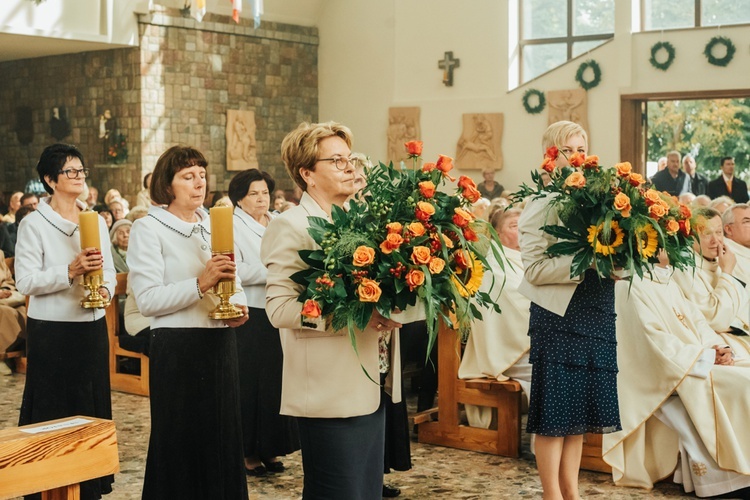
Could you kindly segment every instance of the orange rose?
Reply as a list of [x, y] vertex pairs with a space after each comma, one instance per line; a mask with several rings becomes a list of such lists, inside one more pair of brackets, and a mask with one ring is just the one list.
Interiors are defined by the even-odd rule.
[[428, 267], [431, 274], [439, 274], [443, 270], [445, 266], [445, 262], [442, 258], [436, 257], [432, 257], [429, 263]]
[[439, 157], [436, 164], [436, 168], [441, 171], [446, 176], [448, 172], [453, 169], [452, 158], [444, 155], [439, 155]]
[[691, 233], [690, 219], [680, 220], [679, 223], [680, 231], [685, 237], [689, 237]]
[[470, 178], [466, 176], [460, 176], [458, 180], [457, 186], [462, 189], [465, 189], [469, 187], [474, 188], [476, 188], [476, 185], [474, 181]]
[[661, 197], [658, 192], [653, 189], [649, 189], [644, 193], [644, 197], [646, 201], [647, 206], [650, 206], [656, 203], [662, 203]]
[[582, 172], [575, 171], [569, 175], [565, 180], [565, 185], [570, 187], [579, 188], [583, 188], [586, 184], [586, 179]]
[[422, 169], [423, 172], [429, 172], [436, 169], [436, 164], [431, 162], [426, 162], [428, 163], [424, 163]]
[[583, 168], [594, 168], [598, 167], [599, 163], [599, 157], [595, 155], [590, 155], [592, 156], [586, 156], [584, 161]]
[[417, 219], [421, 221], [427, 221], [435, 212], [435, 207], [430, 203], [421, 201], [417, 203], [417, 207], [415, 213]]
[[360, 283], [357, 290], [359, 297], [360, 302], [378, 302], [382, 292], [380, 288], [378, 283], [372, 279], [364, 278]]
[[677, 233], [680, 229], [680, 225], [677, 221], [673, 219], [669, 219], [666, 224], [666, 229], [668, 233], [668, 234], [673, 235]]
[[692, 216], [692, 212], [690, 208], [684, 204], [680, 204], [679, 207], [679, 212], [681, 217], [687, 219], [688, 219]]
[[455, 224], [462, 228], [467, 227], [474, 219], [473, 215], [469, 212], [459, 207], [454, 209], [455, 214], [452, 219]]
[[568, 160], [570, 166], [577, 167], [581, 167], [585, 162], [586, 157], [583, 153], [577, 152], [571, 155]]
[[423, 181], [418, 184], [421, 195], [426, 198], [430, 198], [434, 197], [435, 192], [436, 188], [435, 184], [431, 181]]
[[310, 299], [305, 301], [303, 306], [301, 315], [305, 317], [312, 318], [317, 318], [321, 316], [322, 312], [321, 308], [317, 301]]
[[454, 259], [456, 263], [460, 268], [465, 269], [469, 268], [471, 265], [471, 256], [467, 250], [457, 250], [454, 254]]
[[551, 146], [546, 150], [545, 155], [545, 157], [554, 160], [558, 157], [559, 153], [559, 149], [555, 146]]
[[649, 207], [649, 215], [653, 218], [658, 220], [666, 215], [668, 211], [667, 207], [661, 203], [655, 203]]
[[630, 199], [625, 193], [621, 193], [617, 194], [614, 200], [613, 207], [617, 210], [621, 212], [622, 217], [630, 217], [631, 203]]
[[428, 264], [431, 259], [430, 248], [425, 246], [414, 246], [411, 257], [413, 263], [419, 265]]
[[467, 187], [463, 189], [462, 194], [463, 197], [472, 203], [474, 203], [481, 197], [481, 193], [477, 189], [473, 187]]
[[613, 167], [617, 170], [617, 175], [621, 177], [626, 177], [631, 174], [632, 170], [632, 165], [628, 162], [621, 162], [623, 163], [618, 163]]
[[543, 170], [549, 173], [553, 172], [555, 170], [556, 166], [556, 162], [555, 158], [552, 158], [546, 157], [540, 167]]
[[464, 238], [468, 241], [474, 242], [478, 241], [478, 237], [475, 231], [473, 230], [469, 227], [465, 227], [464, 229], [463, 227], [463, 232]]
[[422, 154], [423, 142], [421, 141], [409, 141], [404, 144], [406, 149], [409, 156], [419, 156]]
[[411, 269], [404, 278], [409, 287], [410, 291], [412, 291], [416, 288], [420, 286], [424, 283], [425, 277], [424, 273], [418, 269]]
[[637, 187], [645, 183], [645, 179], [643, 178], [641, 174], [635, 173], [631, 173], [628, 179], [628, 181], [632, 186]]
[[403, 237], [397, 233], [389, 233], [384, 241], [380, 245], [381, 251], [385, 254], [390, 254], [394, 250], [398, 249], [404, 241]]
[[363, 245], [358, 247], [353, 254], [353, 265], [359, 267], [363, 267], [369, 265], [373, 263], [375, 258], [375, 250], [372, 248]]
[[391, 222], [386, 225], [387, 233], [395, 233], [399, 234], [402, 232], [403, 228], [402, 224], [398, 222]]
[[444, 243], [447, 248], [451, 249], [454, 247], [454, 243], [453, 242], [449, 237], [444, 234], [441, 234], [442, 238]]
[[408, 231], [414, 236], [418, 237], [424, 235], [426, 230], [425, 229], [424, 225], [420, 222], [411, 222], [407, 227]]

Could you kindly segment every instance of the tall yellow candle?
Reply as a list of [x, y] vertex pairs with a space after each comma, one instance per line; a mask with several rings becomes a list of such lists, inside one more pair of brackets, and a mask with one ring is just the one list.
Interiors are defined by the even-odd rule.
[[210, 211], [212, 249], [213, 253], [233, 253], [234, 248], [233, 239], [233, 207], [212, 207]]
[[[99, 226], [99, 213], [92, 211], [82, 212], [79, 215], [79, 228], [81, 244], [81, 249], [90, 248], [96, 248], [100, 253], [101, 249]], [[101, 269], [87, 273], [88, 276], [99, 275], [103, 276], [103, 270]]]

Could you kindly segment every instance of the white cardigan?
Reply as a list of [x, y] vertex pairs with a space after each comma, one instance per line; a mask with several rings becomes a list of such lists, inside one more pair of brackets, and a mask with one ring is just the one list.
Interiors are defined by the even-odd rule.
[[[101, 319], [105, 314], [104, 309], [83, 309], [79, 303], [87, 293], [82, 285], [82, 277], [76, 278], [71, 286], [68, 279], [68, 266], [81, 251], [80, 236], [78, 225], [63, 218], [49, 206], [50, 196], [40, 200], [37, 210], [24, 218], [19, 227], [16, 248], [15, 266], [16, 286], [20, 293], [30, 296], [27, 316], [38, 320], [75, 322], [86, 322]], [[99, 228], [105, 285], [111, 298], [116, 282], [115, 271], [109, 241], [109, 234], [104, 219], [99, 217]], [[82, 211], [87, 207], [79, 201], [78, 206]]]
[[[234, 208], [234, 245], [235, 261], [237, 265], [237, 273], [241, 281], [249, 307], [264, 309], [266, 300], [265, 293], [267, 270], [261, 261], [260, 254], [261, 240], [266, 228], [239, 207]], [[276, 216], [268, 211], [269, 221]]]
[[[137, 220], [132, 227], [128, 253], [128, 264], [130, 268], [129, 281], [135, 296], [138, 308], [143, 315], [151, 318], [151, 329], [162, 328], [219, 328], [227, 326], [222, 321], [210, 319], [208, 315], [220, 301], [209, 290], [201, 300], [198, 292], [197, 281], [211, 255], [210, 219], [202, 210], [195, 211], [200, 222], [190, 223], [183, 221], [162, 207], [152, 205], [147, 216]], [[230, 300], [233, 304], [247, 305], [238, 276], [235, 281], [237, 292]]]

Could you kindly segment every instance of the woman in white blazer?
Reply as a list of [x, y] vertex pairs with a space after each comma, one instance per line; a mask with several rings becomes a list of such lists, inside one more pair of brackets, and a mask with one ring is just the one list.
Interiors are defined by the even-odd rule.
[[[562, 223], [551, 201], [553, 194], [538, 199], [529, 199], [519, 220], [520, 247], [524, 265], [524, 274], [518, 291], [531, 300], [529, 325], [530, 359], [533, 367], [527, 432], [536, 434], [535, 451], [545, 499], [578, 498], [578, 476], [584, 433], [608, 433], [620, 430], [616, 383], [617, 372], [614, 300], [614, 279], [600, 279], [594, 269], [590, 269], [580, 276], [570, 276], [572, 257], [550, 256], [546, 252], [556, 240], [541, 228], [546, 225], [556, 225]], [[549, 126], [542, 139], [543, 152], [553, 145], [560, 150], [555, 162], [558, 169], [569, 165], [568, 160], [573, 153], [587, 154], [587, 134], [579, 124], [562, 121]]]
[[[356, 191], [354, 162], [351, 156], [351, 133], [347, 127], [333, 122], [325, 123], [304, 123], [287, 135], [282, 143], [282, 158], [291, 177], [303, 192], [299, 205], [277, 216], [266, 229], [261, 245], [261, 259], [268, 270], [266, 292], [266, 309], [272, 324], [280, 329], [284, 357], [281, 404], [281, 414], [298, 417], [304, 474], [304, 499], [380, 499], [382, 493], [384, 454], [384, 408], [381, 402], [380, 386], [366, 376], [362, 368], [372, 375], [379, 372], [378, 332], [402, 326], [374, 312], [367, 328], [357, 333], [358, 358], [345, 331], [331, 331], [324, 317], [311, 321], [301, 316], [302, 304], [297, 300], [302, 288], [290, 278], [293, 274], [307, 267], [298, 254], [298, 250], [318, 248], [307, 230], [309, 215], [330, 219], [333, 205], [341, 206]], [[400, 372], [397, 335], [390, 353], [391, 367], [385, 383], [395, 402], [400, 401], [400, 379], [393, 380]]]

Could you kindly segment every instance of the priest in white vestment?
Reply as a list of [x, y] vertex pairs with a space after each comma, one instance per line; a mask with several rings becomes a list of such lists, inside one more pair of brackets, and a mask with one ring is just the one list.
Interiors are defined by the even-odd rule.
[[732, 205], [722, 216], [722, 220], [724, 228], [724, 239], [726, 246], [737, 256], [737, 263], [734, 269], [733, 276], [743, 281], [746, 285], [750, 285], [750, 205], [743, 203]]
[[602, 457], [613, 468], [613, 479], [617, 485], [651, 489], [654, 483], [673, 474], [675, 482], [682, 484], [686, 492], [694, 491], [700, 497], [736, 492], [738, 497], [747, 498], [747, 490], [737, 491], [750, 487], [750, 427], [746, 424], [750, 411], [750, 360], [742, 353], [733, 352], [708, 324], [703, 315], [685, 298], [677, 284], [670, 277], [671, 270], [657, 268], [652, 278], [634, 279], [631, 289], [625, 280], [617, 284], [616, 295], [618, 354], [618, 393], [620, 400], [622, 431], [603, 435]]
[[[519, 382], [527, 399], [530, 390], [531, 366], [529, 359], [530, 340], [528, 336], [529, 313], [530, 301], [517, 291], [523, 275], [523, 266], [518, 239], [518, 221], [521, 209], [511, 208], [504, 211], [499, 211], [494, 214], [491, 221], [501, 240], [507, 261], [503, 270], [489, 251], [488, 259], [492, 274], [486, 272], [482, 285], [482, 291], [488, 291], [503, 313], [499, 314], [491, 310], [482, 311], [483, 321], [475, 321], [461, 361], [458, 375], [461, 379], [484, 378], [493, 378], [503, 382], [511, 378]], [[492, 420], [492, 408], [470, 405], [465, 405], [469, 425], [473, 427], [489, 428]], [[490, 291], [493, 276], [496, 286]], [[501, 290], [499, 285], [505, 282]]]
[[750, 339], [746, 334], [750, 329], [748, 317], [750, 313], [750, 296], [744, 283], [734, 276], [737, 258], [733, 251], [725, 244], [723, 223], [720, 215], [715, 210], [708, 208], [696, 209], [694, 216], [695, 223], [694, 227], [698, 237], [694, 245], [696, 264], [695, 270], [689, 269], [675, 272], [674, 279], [690, 302], [694, 303], [714, 330], [725, 338], [726, 343], [732, 345], [735, 349], [744, 350], [744, 354], [750, 354]]

